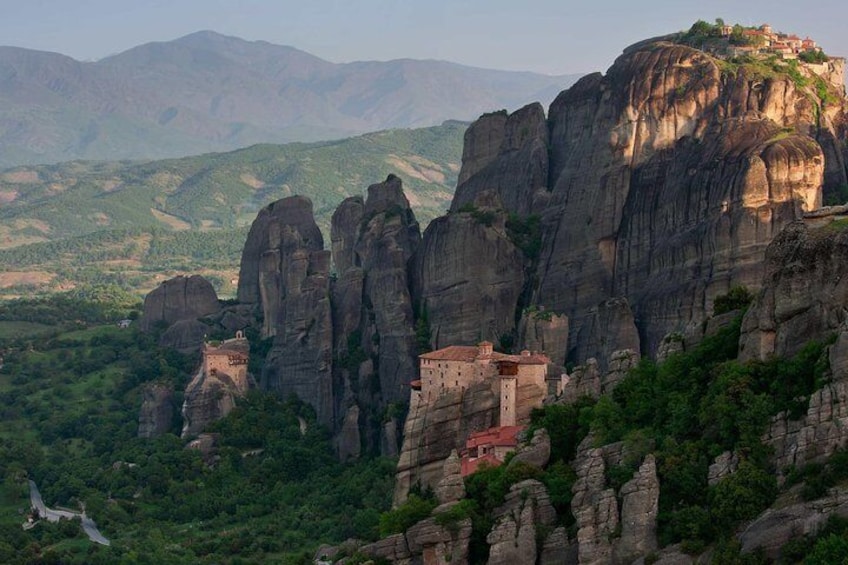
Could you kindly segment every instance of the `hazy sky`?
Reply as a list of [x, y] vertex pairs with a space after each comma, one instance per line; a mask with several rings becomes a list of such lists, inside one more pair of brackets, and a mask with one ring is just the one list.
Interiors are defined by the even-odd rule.
[[848, 56], [848, 1], [826, 0], [795, 2], [752, 0], [635, 0], [586, 0], [579, 2], [568, 0], [299, 0], [0, 0], [0, 44], [64, 53], [80, 60], [97, 59], [145, 42], [170, 40], [205, 28], [243, 38], [293, 46], [334, 62], [411, 57], [441, 59], [482, 67], [533, 71], [555, 74], [605, 70], [624, 47], [640, 39], [688, 28], [698, 18], [712, 21], [717, 17], [747, 25], [771, 23], [776, 29], [814, 38], [831, 54]]

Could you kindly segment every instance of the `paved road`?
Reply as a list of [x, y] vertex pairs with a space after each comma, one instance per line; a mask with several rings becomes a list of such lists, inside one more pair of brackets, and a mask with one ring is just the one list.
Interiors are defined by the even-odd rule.
[[80, 513], [61, 509], [52, 509], [47, 507], [44, 503], [41, 495], [34, 481], [29, 480], [31, 504], [34, 509], [38, 510], [39, 516], [51, 522], [56, 522], [63, 518], [68, 519], [81, 518], [82, 526], [91, 541], [103, 545], [110, 545], [110, 541], [100, 533], [94, 521], [84, 513]]

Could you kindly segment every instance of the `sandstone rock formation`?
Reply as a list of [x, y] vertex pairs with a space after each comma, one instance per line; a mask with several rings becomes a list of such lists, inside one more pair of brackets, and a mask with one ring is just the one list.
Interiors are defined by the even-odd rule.
[[533, 308], [524, 310], [518, 325], [518, 339], [521, 349], [544, 353], [549, 356], [553, 364], [562, 367], [565, 363], [568, 345], [569, 329], [567, 316]]
[[275, 337], [260, 379], [260, 386], [283, 397], [294, 394], [314, 406], [320, 423], [333, 427], [334, 422], [331, 365], [332, 361], [332, 327], [329, 288], [330, 253], [323, 250], [323, 239], [313, 217], [311, 200], [295, 195], [270, 204], [261, 211], [251, 227], [242, 257], [238, 291], [240, 303], [253, 305], [261, 312], [263, 337]]
[[[369, 186], [367, 198], [351, 197], [341, 203], [332, 218], [331, 235], [334, 262], [338, 276], [331, 286], [335, 362], [334, 377], [335, 412], [345, 415], [346, 442], [339, 442], [340, 450], [350, 445], [362, 443], [385, 454], [398, 454], [397, 429], [378, 428], [364, 416], [384, 413], [389, 405], [406, 403], [409, 395], [408, 383], [415, 378], [417, 367], [413, 304], [409, 276], [409, 263], [420, 242], [420, 231], [399, 179], [392, 174], [383, 182]], [[354, 437], [349, 418], [354, 405], [358, 407], [360, 421], [365, 420]], [[360, 432], [367, 432], [364, 439]]]
[[204, 277], [197, 275], [188, 277], [180, 276], [164, 281], [145, 297], [140, 323], [141, 331], [149, 332], [159, 323], [163, 323], [167, 327], [181, 320], [194, 320], [219, 313], [220, 307], [217, 296], [211, 284]]
[[534, 197], [539, 193], [546, 194], [548, 177], [548, 128], [543, 108], [538, 102], [526, 106], [507, 116], [503, 112], [485, 115], [467, 130], [464, 138], [463, 163], [451, 208], [452, 213], [458, 211], [465, 205], [473, 203], [481, 191], [494, 190], [507, 210], [522, 215], [527, 215], [534, 212]]
[[621, 464], [627, 455], [621, 443], [593, 448], [594, 438], [591, 433], [580, 444], [575, 462], [577, 477], [573, 490], [572, 510], [577, 520], [578, 529], [577, 538], [580, 563], [628, 563], [657, 549], [656, 526], [659, 498], [659, 484], [653, 455], [646, 456], [631, 480], [624, 484], [618, 493], [606, 485], [605, 471], [608, 466]]
[[444, 463], [442, 473], [442, 477], [435, 487], [434, 492], [439, 503], [443, 505], [449, 503], [458, 501], [465, 497], [465, 487], [461, 472], [461, 461], [456, 450], [452, 450], [451, 453]]
[[540, 428], [535, 431], [529, 442], [521, 444], [516, 450], [514, 457], [510, 461], [509, 465], [527, 464], [541, 469], [545, 467], [549, 462], [551, 451], [551, 442], [550, 437], [546, 429]]
[[159, 346], [172, 348], [185, 353], [197, 353], [201, 348], [206, 337], [210, 330], [210, 326], [196, 319], [185, 319], [176, 321], [166, 330], [162, 334], [159, 341]]
[[[735, 284], [757, 285], [762, 273], [758, 265], [767, 244], [785, 223], [818, 204], [818, 190], [823, 178], [822, 149], [809, 137], [799, 134], [775, 141], [779, 128], [795, 123], [796, 115], [782, 116], [771, 105], [775, 95], [769, 91], [743, 99], [739, 91], [748, 91], [753, 81], [741, 73], [735, 84], [727, 84], [712, 59], [697, 50], [671, 45], [633, 51], [619, 58], [605, 77], [589, 76], [559, 97], [550, 108], [552, 199], [563, 206], [554, 237], [545, 240], [539, 299], [554, 308], [565, 311], [578, 329], [583, 321], [571, 312], [586, 312], [592, 304], [611, 296], [625, 295], [631, 303], [647, 351], [654, 351], [660, 338], [672, 329], [680, 329], [692, 320], [704, 318], [713, 297]], [[784, 92], [788, 79], [766, 87]], [[796, 94], [798, 105], [804, 105], [802, 94]], [[762, 120], [770, 113], [777, 121]], [[705, 195], [697, 201], [690, 197], [694, 194]], [[663, 77], [655, 81], [641, 77]]]
[[450, 527], [440, 526], [434, 518], [428, 518], [414, 525], [404, 534], [397, 534], [359, 548], [360, 553], [376, 559], [383, 559], [393, 563], [421, 563], [429, 565], [448, 565], [468, 562], [468, 550], [471, 533], [471, 523], [469, 519], [462, 520]]
[[158, 383], [149, 383], [142, 388], [142, 405], [140, 410], [139, 419], [138, 437], [145, 438], [155, 438], [171, 431], [174, 410], [173, 401], [173, 388], [169, 385]]
[[394, 503], [398, 504], [406, 500], [410, 487], [417, 485], [434, 488], [442, 478], [444, 460], [448, 458], [453, 450], [462, 450], [470, 432], [485, 430], [497, 424], [499, 408], [499, 391], [493, 379], [472, 386], [463, 392], [458, 390], [447, 392], [430, 405], [419, 397], [413, 397], [405, 424], [403, 443], [398, 463], [395, 482]]
[[794, 420], [786, 412], [776, 415], [762, 440], [773, 449], [774, 459], [780, 479], [785, 471], [794, 467], [799, 468], [806, 464], [823, 462], [838, 449], [848, 445], [848, 328], [843, 327], [836, 341], [829, 351], [829, 360], [831, 381], [815, 392], [809, 398], [807, 411], [801, 418]]
[[[384, 403], [407, 401], [409, 392], [408, 385], [415, 375], [417, 366], [413, 308], [408, 275], [408, 263], [418, 247], [421, 238], [418, 224], [403, 191], [400, 179], [391, 174], [385, 182], [369, 186], [362, 223], [355, 251], [357, 262], [364, 271], [362, 303], [364, 307], [362, 333], [364, 350], [375, 361], [381, 397]], [[369, 376], [359, 375], [363, 380]]]
[[836, 331], [846, 318], [846, 305], [848, 301], [848, 261], [848, 230], [840, 229], [838, 223], [830, 223], [819, 227], [809, 226], [804, 222], [796, 222], [786, 228], [772, 243], [766, 256], [766, 272], [763, 290], [755, 299], [744, 318], [740, 343], [740, 359], [764, 359], [770, 355], [793, 356], [810, 340], [823, 338], [827, 333]]
[[432, 221], [425, 232], [422, 243], [415, 257], [413, 291], [416, 302], [427, 312], [432, 336], [432, 346], [436, 349], [450, 345], [466, 345], [488, 340], [497, 344], [502, 337], [515, 331], [515, 317], [525, 280], [525, 257], [508, 237], [503, 227], [503, 213], [492, 209], [485, 209], [488, 218], [469, 212], [456, 212]]
[[770, 560], [779, 559], [781, 547], [793, 538], [814, 534], [824, 527], [829, 519], [833, 516], [848, 518], [848, 492], [843, 488], [835, 488], [826, 497], [808, 502], [801, 502], [768, 509], [749, 524], [739, 536], [743, 554], [759, 550]]
[[182, 407], [183, 425], [181, 436], [185, 438], [199, 434], [210, 424], [226, 416], [234, 408], [237, 398], [244, 396], [254, 383], [247, 371], [249, 352], [249, 344], [240, 332], [234, 339], [226, 340], [218, 346], [204, 345], [202, 363], [186, 388]]
[[602, 373], [606, 372], [608, 361], [611, 355], [615, 351], [627, 349], [638, 353], [640, 349], [640, 340], [631, 309], [626, 299], [620, 297], [607, 300], [589, 310], [575, 342], [575, 346], [570, 358], [585, 360], [591, 358], [598, 360], [599, 369]]
[[553, 525], [556, 519], [556, 514], [544, 485], [536, 480], [528, 479], [512, 485], [503, 505], [496, 510], [494, 516], [495, 523], [487, 538], [487, 542], [490, 546], [488, 565], [535, 565], [543, 547], [537, 547], [537, 534]]

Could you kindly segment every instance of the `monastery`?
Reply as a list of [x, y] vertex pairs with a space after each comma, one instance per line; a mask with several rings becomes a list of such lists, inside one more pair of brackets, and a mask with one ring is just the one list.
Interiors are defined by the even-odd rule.
[[249, 358], [249, 343], [242, 331], [238, 331], [234, 338], [225, 340], [217, 345], [213, 345], [208, 342], [204, 343], [202, 353], [203, 373], [210, 376], [220, 377], [227, 377], [239, 391], [247, 391], [249, 387], [247, 370]]
[[541, 406], [548, 392], [547, 370], [550, 359], [545, 355], [524, 350], [518, 355], [510, 355], [494, 351], [492, 342], [484, 341], [476, 346], [451, 346], [419, 356], [420, 379], [411, 383], [412, 395], [419, 395], [419, 400], [430, 404], [446, 392], [458, 390], [463, 392], [471, 385], [497, 378], [500, 395], [499, 426], [471, 434], [461, 455], [463, 476], [474, 472], [483, 461], [491, 465], [499, 465], [509, 452], [516, 448], [519, 434], [529, 421], [531, 410]]

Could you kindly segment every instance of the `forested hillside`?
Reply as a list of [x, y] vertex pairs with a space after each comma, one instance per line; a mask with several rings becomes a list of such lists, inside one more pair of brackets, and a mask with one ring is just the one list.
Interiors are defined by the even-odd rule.
[[[136, 562], [185, 563], [258, 563], [269, 562], [307, 563], [319, 542], [340, 542], [349, 537], [376, 539], [380, 514], [389, 506], [394, 462], [384, 459], [365, 459], [347, 466], [337, 462], [327, 430], [316, 424], [314, 411], [294, 398], [284, 401], [256, 391], [209, 431], [219, 434], [217, 455], [186, 448], [176, 429], [155, 441], [137, 438], [140, 391], [144, 383], [159, 382], [184, 387], [198, 359], [156, 347], [156, 335], [143, 335], [134, 328], [122, 329], [109, 322], [118, 317], [133, 316], [132, 298], [113, 288], [88, 296], [58, 295], [48, 299], [11, 302], [0, 307], [0, 348], [4, 357], [0, 377], [0, 479], [0, 563], [132, 563]], [[78, 523], [65, 521], [52, 525], [41, 520], [32, 530], [21, 530], [29, 505], [26, 476], [36, 481], [47, 505], [75, 508], [82, 502], [112, 547], [95, 546], [86, 539]], [[182, 398], [175, 398], [173, 409], [177, 410]]]
[[308, 144], [260, 145], [233, 152], [146, 163], [118, 162], [76, 162], [47, 166], [20, 167], [0, 173], [0, 292], [7, 295], [67, 289], [80, 284], [113, 283], [127, 289], [148, 290], [165, 278], [185, 271], [207, 275], [225, 296], [232, 288], [231, 281], [237, 274], [240, 254], [249, 225], [260, 208], [277, 199], [294, 194], [307, 195], [313, 202], [318, 223], [329, 240], [329, 218], [336, 205], [347, 196], [362, 194], [368, 185], [392, 172], [402, 178], [417, 217], [425, 223], [444, 212], [450, 203], [459, 168], [465, 124], [450, 122], [437, 127], [414, 130], [392, 130], [334, 142]]

